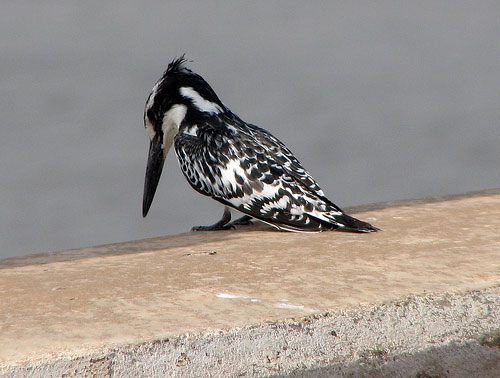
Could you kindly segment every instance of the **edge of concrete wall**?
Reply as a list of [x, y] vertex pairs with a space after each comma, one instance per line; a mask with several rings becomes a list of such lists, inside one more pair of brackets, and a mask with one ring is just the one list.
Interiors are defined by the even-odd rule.
[[190, 334], [136, 345], [129, 345], [71, 359], [60, 358], [50, 361], [8, 368], [1, 373], [8, 377], [34, 377], [57, 376], [65, 377], [102, 376], [239, 377], [263, 377], [268, 376], [301, 377], [367, 376], [374, 377], [397, 376], [420, 377], [493, 376], [500, 371], [500, 286], [483, 290], [438, 296], [411, 296], [402, 301], [336, 312], [329, 312], [223, 331]]

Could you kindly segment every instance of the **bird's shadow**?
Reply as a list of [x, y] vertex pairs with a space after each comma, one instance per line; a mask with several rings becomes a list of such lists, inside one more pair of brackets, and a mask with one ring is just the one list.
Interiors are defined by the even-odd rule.
[[243, 233], [259, 231], [272, 232], [280, 232], [272, 227], [259, 222], [258, 224], [243, 226], [237, 226], [235, 229], [222, 231], [193, 231], [179, 234], [132, 241], [75, 249], [35, 254], [19, 257], [8, 258], [0, 260], [0, 269], [4, 269], [32, 265], [36, 265], [80, 260], [100, 257], [104, 257], [151, 252], [173, 248], [193, 247], [211, 242], [226, 241], [237, 238]]

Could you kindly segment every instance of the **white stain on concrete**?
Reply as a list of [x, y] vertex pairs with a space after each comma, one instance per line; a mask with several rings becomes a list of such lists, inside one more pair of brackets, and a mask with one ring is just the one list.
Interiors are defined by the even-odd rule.
[[236, 299], [240, 298], [245, 299], [250, 299], [250, 297], [242, 295], [233, 294], [225, 293], [220, 293], [215, 296], [219, 298], [230, 299]]
[[248, 297], [250, 296], [236, 294], [226, 293], [220, 293], [216, 294], [216, 297], [226, 299], [247, 299], [254, 303], [259, 302], [261, 302], [261, 300], [259, 299]]
[[308, 308], [302, 305], [298, 305], [287, 303], [275, 303], [274, 306], [276, 308], [292, 310], [302, 310], [308, 312], [317, 312], [320, 310]]

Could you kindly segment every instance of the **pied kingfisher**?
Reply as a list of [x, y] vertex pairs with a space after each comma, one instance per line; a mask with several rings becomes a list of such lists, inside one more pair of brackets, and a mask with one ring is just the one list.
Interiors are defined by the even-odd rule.
[[[143, 217], [147, 215], [157, 187], [167, 153], [173, 143], [182, 172], [189, 183], [197, 192], [210, 197], [225, 205], [223, 218], [213, 225], [193, 227], [193, 230], [218, 230], [231, 228], [236, 224], [249, 224], [253, 217], [282, 230], [297, 231], [318, 231], [335, 229], [360, 232], [378, 231], [376, 227], [347, 215], [326, 197], [316, 182], [284, 144], [266, 130], [243, 121], [223, 104], [209, 84], [199, 75], [193, 72], [185, 66], [186, 61], [183, 55], [169, 64], [161, 79], [157, 82], [147, 100], [144, 113], [144, 124], [150, 139], [150, 146], [145, 179], [143, 202]], [[230, 206], [246, 215], [231, 223]]]

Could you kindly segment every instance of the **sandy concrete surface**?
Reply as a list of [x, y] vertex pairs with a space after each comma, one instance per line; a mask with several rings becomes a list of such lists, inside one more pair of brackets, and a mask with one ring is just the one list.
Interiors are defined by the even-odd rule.
[[485, 375], [500, 368], [500, 304], [500, 190], [492, 190], [474, 194], [373, 205], [356, 209], [356, 216], [382, 228], [383, 232], [364, 234], [329, 232], [314, 234], [283, 233], [261, 226], [243, 227], [233, 231], [193, 233], [0, 261], [0, 372], [7, 376], [143, 375], [174, 376], [255, 376], [286, 375], [316, 377], [340, 374], [391, 374], [397, 371], [417, 375], [459, 376], [458, 370], [468, 368]]

